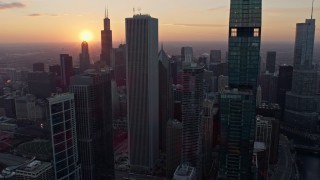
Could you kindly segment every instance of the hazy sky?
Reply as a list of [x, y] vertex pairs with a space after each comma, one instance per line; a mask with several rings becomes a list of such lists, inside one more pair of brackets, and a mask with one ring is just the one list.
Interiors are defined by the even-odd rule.
[[[114, 41], [125, 40], [124, 18], [133, 16], [133, 8], [141, 9], [141, 13], [146, 13], [159, 19], [159, 36], [161, 41], [226, 41], [227, 37], [230, 0], [0, 0], [0, 43], [31, 42], [70, 42], [81, 41], [79, 34], [84, 31], [88, 31], [92, 33], [93, 37], [92, 41], [100, 41], [100, 31], [103, 26], [103, 21], [105, 5], [108, 5]], [[298, 22], [304, 22], [306, 18], [310, 18], [311, 10], [311, 0], [263, 0], [263, 40], [268, 41], [294, 41], [295, 25]], [[319, 40], [320, 35], [320, 0], [315, 0], [315, 9], [314, 16], [317, 20], [317, 40]]]

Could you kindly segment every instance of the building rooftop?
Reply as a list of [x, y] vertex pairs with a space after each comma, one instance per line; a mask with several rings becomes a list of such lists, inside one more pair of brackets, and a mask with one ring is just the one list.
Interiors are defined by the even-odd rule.
[[182, 164], [178, 166], [174, 174], [174, 180], [178, 180], [182, 179], [187, 180], [193, 178], [195, 175], [195, 171], [196, 171], [194, 167], [192, 167], [188, 164]]

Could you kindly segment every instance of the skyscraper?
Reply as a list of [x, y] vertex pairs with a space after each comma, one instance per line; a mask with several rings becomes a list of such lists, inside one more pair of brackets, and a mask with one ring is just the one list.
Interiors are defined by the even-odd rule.
[[81, 45], [81, 52], [79, 56], [80, 64], [80, 71], [83, 72], [88, 69], [90, 68], [90, 59], [89, 50], [88, 43], [85, 41], [83, 41]]
[[101, 32], [101, 49], [100, 60], [102, 63], [108, 67], [111, 67], [111, 62], [112, 44], [112, 32], [110, 28], [110, 20], [108, 16], [108, 12], [105, 12], [104, 24], [104, 28]]
[[281, 119], [279, 120], [283, 120], [285, 105], [286, 92], [291, 91], [292, 85], [293, 67], [293, 66], [286, 65], [282, 65], [280, 66], [279, 67], [278, 85], [277, 96], [277, 102], [280, 106], [282, 112]]
[[223, 92], [220, 96], [220, 104], [221, 146], [220, 151], [219, 174], [219, 179], [251, 179], [251, 169], [253, 152], [255, 125], [255, 115], [257, 82], [260, 62], [261, 23], [262, 7], [262, 0], [231, 0], [230, 12], [229, 33], [228, 65], [229, 67], [229, 86], [232, 90]]
[[199, 179], [201, 177], [202, 169], [202, 161], [201, 157], [202, 149], [202, 123], [201, 114], [203, 105], [204, 95], [204, 90], [203, 77], [204, 67], [201, 67], [194, 63], [189, 64], [191, 65], [187, 65], [183, 68], [182, 83], [183, 88], [182, 95], [182, 121], [183, 127], [182, 150], [182, 163], [190, 163], [192, 167], [196, 167], [196, 170], [199, 175]]
[[54, 174], [56, 180], [69, 179], [80, 179], [80, 166], [78, 158], [77, 134], [76, 129], [75, 109], [74, 102], [74, 95], [70, 93], [64, 93], [66, 94], [61, 94], [48, 98], [47, 97], [49, 108], [49, 120], [51, 131], [52, 144], [53, 158]]
[[313, 64], [313, 55], [315, 32], [315, 19], [307, 19], [305, 23], [298, 23], [296, 27], [296, 36], [294, 56], [293, 78], [292, 83], [292, 88], [291, 92], [287, 92], [286, 97], [286, 101], [284, 119], [286, 122], [292, 126], [310, 130], [314, 130], [316, 128], [318, 119], [317, 104], [315, 96], [317, 91], [317, 71]]
[[193, 59], [193, 48], [191, 47], [182, 47], [181, 50], [181, 60], [186, 62], [191, 63]]
[[120, 44], [118, 48], [113, 49], [114, 63], [113, 67], [114, 71], [114, 75], [115, 79], [116, 82], [118, 87], [127, 85], [126, 84], [126, 44]]
[[166, 150], [166, 132], [167, 122], [168, 120], [173, 118], [173, 97], [172, 80], [170, 70], [170, 62], [169, 57], [165, 51], [164, 52], [163, 45], [158, 55], [159, 57], [159, 119], [160, 127], [159, 131], [160, 137], [160, 148], [164, 153]]
[[221, 50], [211, 50], [210, 53], [210, 63], [221, 63], [222, 58], [221, 54]]
[[261, 0], [231, 0], [230, 14], [229, 31], [229, 48], [228, 52], [229, 74], [229, 84], [230, 88], [241, 88], [246, 87], [256, 89], [257, 85], [257, 78], [259, 70], [260, 60], [260, 52], [261, 30], [261, 10], [262, 4]]
[[84, 74], [73, 76], [71, 80], [70, 90], [74, 95], [77, 124], [77, 132], [79, 152], [79, 160], [81, 164], [82, 172], [82, 179], [90, 180], [107, 179], [114, 179], [114, 160], [112, 135], [111, 96], [111, 79], [109, 73], [92, 72], [88, 72]]
[[135, 15], [131, 18], [126, 18], [127, 65], [128, 113], [129, 148], [129, 159], [131, 168], [144, 171], [149, 170], [153, 168], [159, 155], [159, 94], [158, 53], [158, 20], [148, 15]]
[[65, 91], [69, 86], [70, 82], [70, 78], [73, 74], [73, 65], [72, 56], [70, 56], [67, 54], [60, 54], [60, 58], [61, 74], [61, 81], [62, 87]]
[[272, 51], [268, 51], [270, 52], [267, 52], [266, 65], [266, 71], [268, 71], [270, 73], [275, 73], [276, 61], [276, 52]]

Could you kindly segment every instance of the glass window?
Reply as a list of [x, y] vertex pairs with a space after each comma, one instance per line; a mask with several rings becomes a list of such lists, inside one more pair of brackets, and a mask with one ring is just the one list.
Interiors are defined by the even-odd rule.
[[258, 28], [254, 28], [254, 37], [259, 37], [260, 35], [260, 29]]
[[237, 28], [232, 28], [231, 31], [231, 37], [237, 37]]

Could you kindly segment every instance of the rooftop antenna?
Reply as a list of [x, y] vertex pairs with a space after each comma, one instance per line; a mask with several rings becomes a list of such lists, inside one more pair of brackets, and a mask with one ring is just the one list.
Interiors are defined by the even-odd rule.
[[138, 10], [138, 14], [142, 15], [141, 14], [141, 8], [139, 6]]
[[133, 15], [135, 15], [135, 8], [133, 8]]
[[314, 0], [312, 2], [312, 8], [311, 15], [311, 19], [313, 19], [313, 15], [314, 7]]
[[107, 11], [106, 13], [107, 9], [105, 5], [105, 19], [107, 16]]

